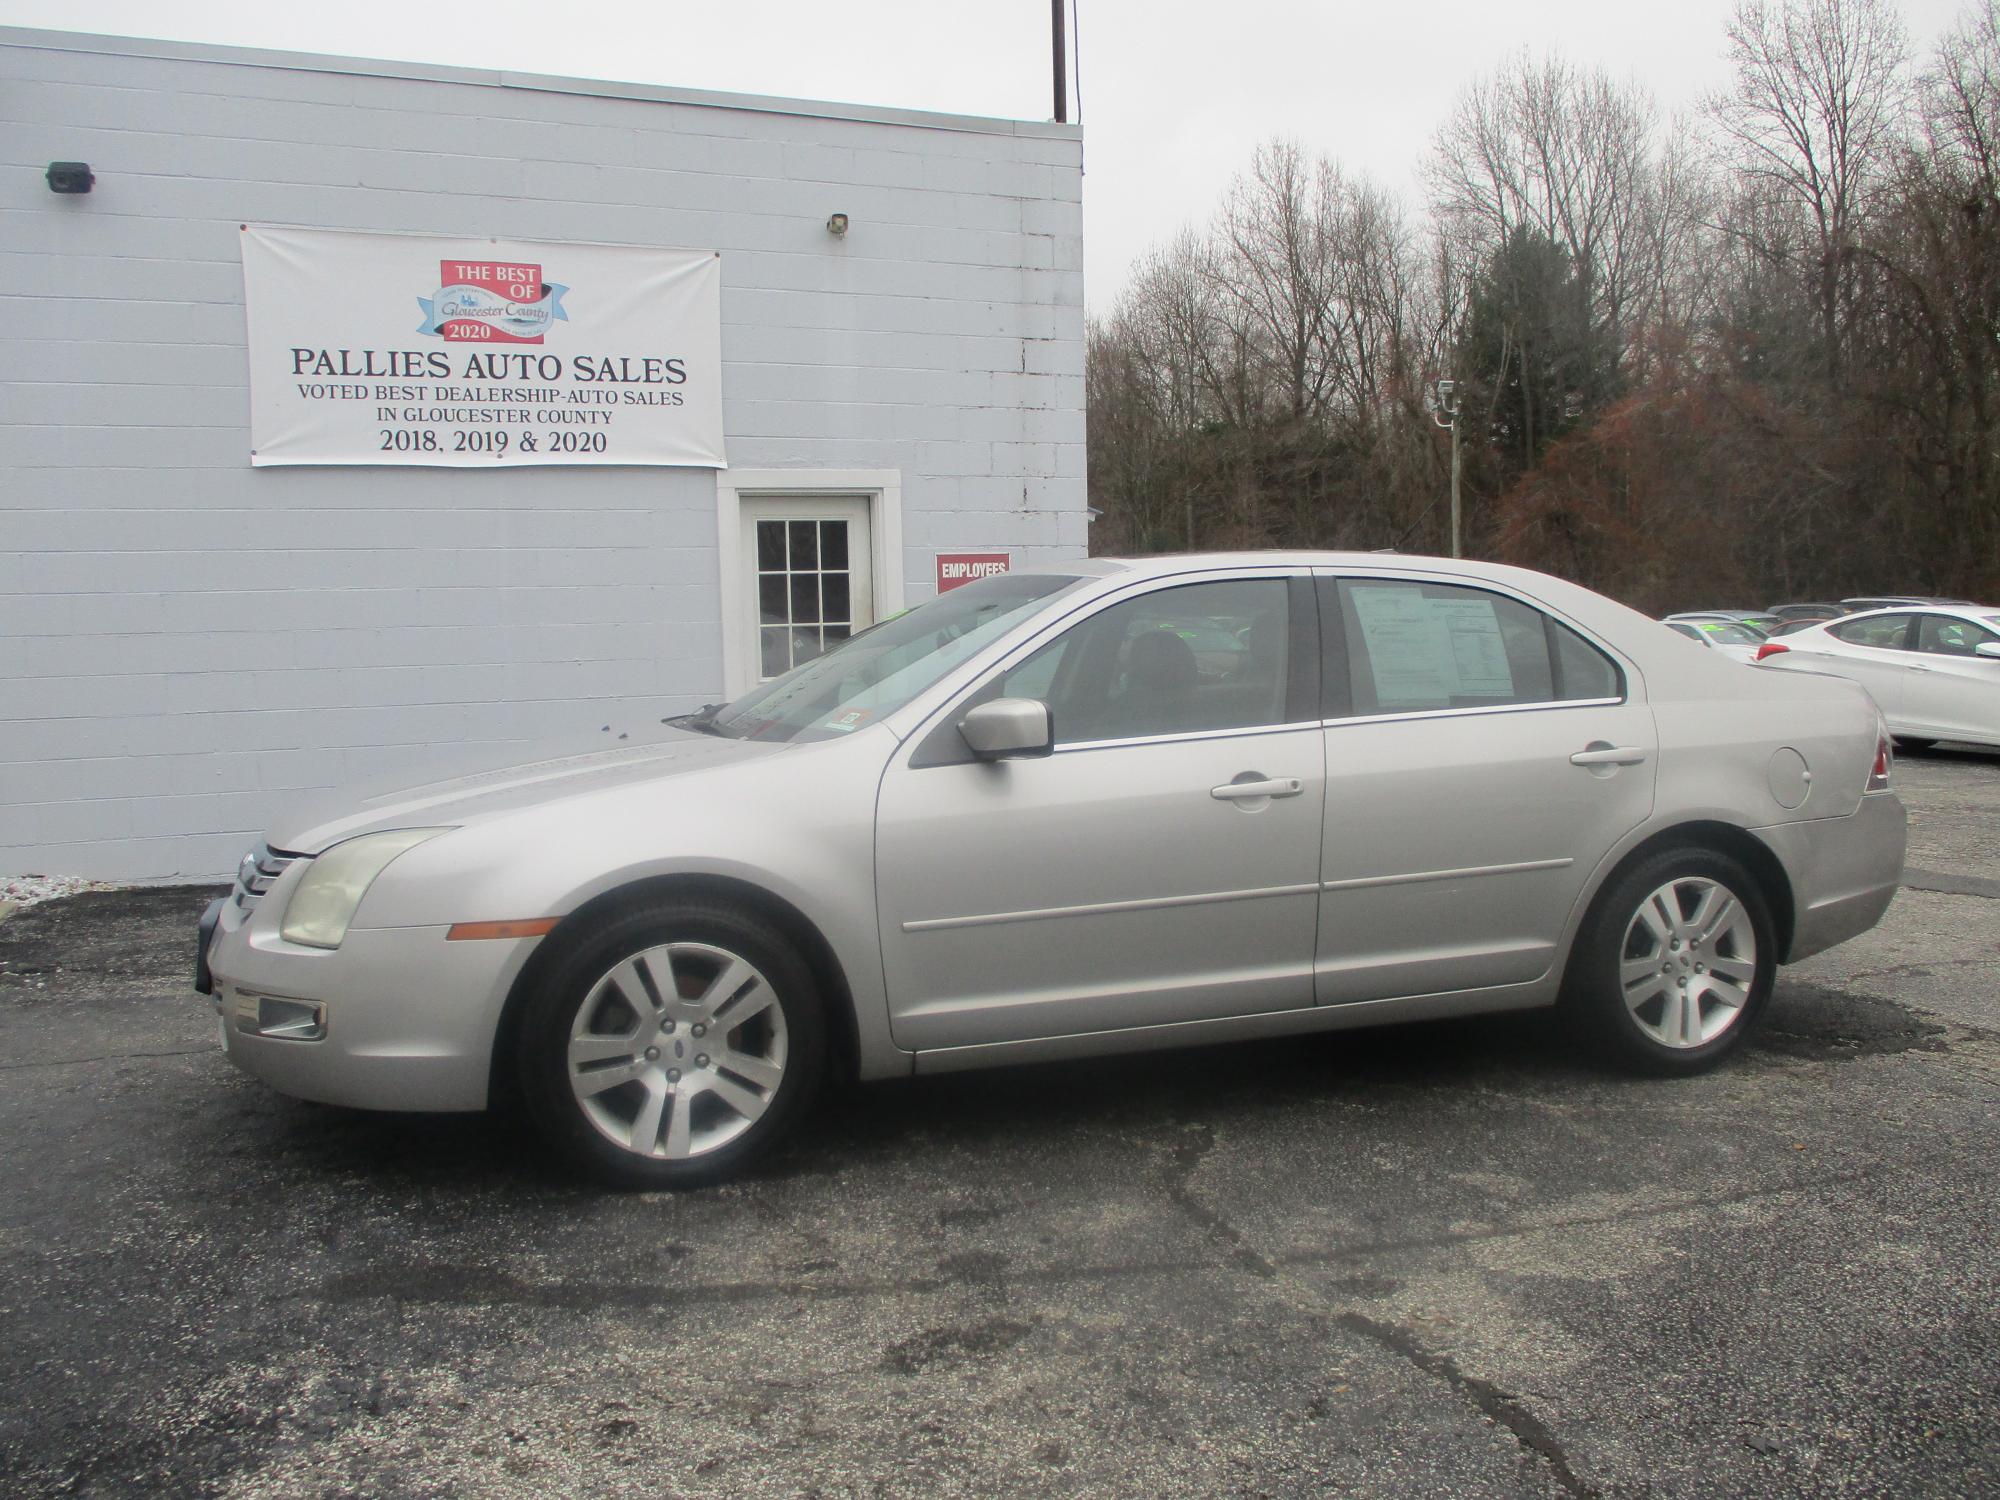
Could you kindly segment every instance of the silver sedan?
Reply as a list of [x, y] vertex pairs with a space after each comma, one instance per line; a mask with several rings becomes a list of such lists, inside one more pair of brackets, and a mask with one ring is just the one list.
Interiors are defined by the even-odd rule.
[[1255, 554], [1086, 562], [989, 578], [939, 596], [730, 703], [662, 722], [649, 742], [520, 765], [298, 813], [245, 858], [237, 889], [205, 917], [197, 968], [231, 1059], [288, 1094], [368, 1109], [465, 1110], [515, 1100], [576, 1166], [619, 1184], [684, 1186], [734, 1172], [796, 1123], [829, 1072], [862, 1079], [1561, 1005], [1575, 1031], [1622, 1065], [1674, 1075], [1711, 1067], [1743, 1042], [1769, 998], [1776, 969], [1871, 927], [1897, 888], [1905, 841], [1885, 725], [1863, 691], [1831, 677], [1753, 673], [1590, 591], [1533, 572], [1475, 563], [1375, 555]]
[[1767, 667], [1832, 674], [1857, 682], [1869, 691], [1897, 739], [1918, 749], [1941, 739], [2000, 747], [2000, 609], [1977, 606], [1936, 606], [1877, 610], [1807, 627], [1759, 647], [1757, 661]]

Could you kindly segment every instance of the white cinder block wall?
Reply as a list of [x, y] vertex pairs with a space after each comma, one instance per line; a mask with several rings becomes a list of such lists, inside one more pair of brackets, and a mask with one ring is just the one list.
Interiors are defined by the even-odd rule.
[[[1019, 564], [1085, 550], [1080, 142], [1075, 128], [0, 28], [0, 872], [152, 878], [226, 873], [278, 805], [305, 790], [420, 770], [447, 750], [527, 743], [711, 701], [722, 688], [715, 472], [689, 469], [251, 469], [239, 223], [660, 245], [722, 252], [725, 436], [734, 469], [890, 469], [900, 474], [906, 597], [929, 594], [935, 551], [1008, 550]], [[99, 180], [89, 196], [52, 195], [42, 177], [50, 160], [88, 160]], [[836, 209], [852, 216], [844, 240], [823, 227]]]

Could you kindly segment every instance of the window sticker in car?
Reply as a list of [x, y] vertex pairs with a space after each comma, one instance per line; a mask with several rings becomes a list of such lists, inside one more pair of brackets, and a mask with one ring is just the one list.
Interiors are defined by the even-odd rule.
[[1352, 598], [1374, 676], [1377, 702], [1385, 710], [1464, 698], [1510, 699], [1516, 692], [1500, 623], [1490, 598], [1430, 598], [1417, 588], [1371, 586], [1353, 589]]

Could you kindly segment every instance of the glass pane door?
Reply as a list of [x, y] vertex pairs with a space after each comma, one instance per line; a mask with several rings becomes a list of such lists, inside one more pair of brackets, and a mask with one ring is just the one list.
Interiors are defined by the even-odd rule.
[[759, 498], [744, 504], [747, 550], [754, 573], [755, 640], [753, 653], [758, 681], [769, 680], [818, 655], [872, 622], [866, 502], [829, 498], [824, 500]]

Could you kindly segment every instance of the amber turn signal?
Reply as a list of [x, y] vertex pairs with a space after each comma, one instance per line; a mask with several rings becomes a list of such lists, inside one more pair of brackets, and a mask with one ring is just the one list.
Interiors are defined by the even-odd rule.
[[454, 924], [447, 930], [446, 939], [450, 941], [494, 939], [517, 939], [546, 935], [559, 923], [557, 918], [459, 923]]

